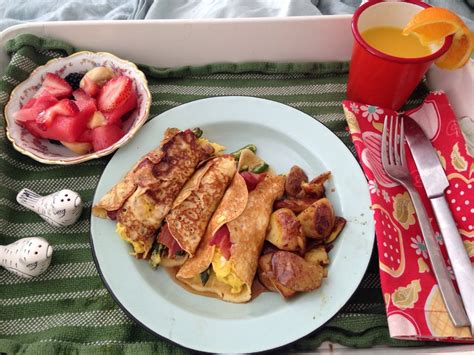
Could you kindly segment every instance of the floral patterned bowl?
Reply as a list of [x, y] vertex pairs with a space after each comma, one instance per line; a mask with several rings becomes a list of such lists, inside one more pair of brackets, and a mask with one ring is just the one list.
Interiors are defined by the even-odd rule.
[[[6, 130], [7, 138], [12, 142], [14, 147], [17, 151], [45, 164], [55, 164], [70, 165], [105, 156], [111, 153], [128, 142], [147, 120], [151, 101], [151, 95], [148, 88], [145, 75], [132, 63], [121, 59], [111, 54], [103, 52], [90, 52], [82, 51], [67, 57], [54, 59], [39, 67], [24, 81], [15, 88], [11, 94], [10, 99], [5, 108]], [[55, 73], [63, 78], [72, 72], [85, 73], [89, 70], [99, 66], [110, 67], [115, 73], [129, 76], [133, 81], [138, 101], [137, 108], [132, 112], [124, 123], [123, 128], [126, 133], [121, 139], [112, 145], [102, 150], [82, 155], [73, 152], [64, 146], [52, 143], [46, 139], [39, 139], [30, 134], [27, 129], [16, 123], [14, 119], [14, 113], [21, 109], [28, 100], [33, 97], [41, 86], [47, 72]]]

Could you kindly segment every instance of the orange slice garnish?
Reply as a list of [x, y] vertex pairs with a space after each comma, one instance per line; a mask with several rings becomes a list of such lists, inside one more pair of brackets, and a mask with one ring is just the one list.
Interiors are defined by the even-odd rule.
[[403, 30], [404, 35], [413, 34], [418, 37], [421, 43], [426, 46], [433, 44], [438, 44], [444, 40], [447, 36], [454, 34], [453, 41], [448, 51], [435, 62], [438, 67], [445, 69], [457, 69], [462, 67], [468, 62], [473, 49], [473, 35], [469, 30], [460, 17], [451, 11], [443, 8], [435, 7], [430, 7], [421, 11], [414, 16]]

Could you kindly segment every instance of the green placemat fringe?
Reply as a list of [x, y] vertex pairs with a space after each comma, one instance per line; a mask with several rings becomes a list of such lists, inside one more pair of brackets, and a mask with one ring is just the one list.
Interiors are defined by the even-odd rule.
[[[0, 352], [30, 354], [78, 353], [123, 354], [149, 353], [181, 354], [189, 351], [151, 334], [128, 317], [115, 303], [102, 284], [92, 259], [88, 237], [91, 201], [101, 174], [110, 157], [99, 159], [68, 167], [43, 165], [15, 151], [1, 128], [0, 133], [0, 244], [5, 245], [23, 237], [38, 236], [46, 238], [54, 247], [53, 261], [48, 272], [30, 281], [19, 278], [0, 269]], [[139, 65], [147, 76], [153, 99], [150, 118], [169, 109], [191, 101], [212, 96], [239, 95], [259, 97], [277, 101], [301, 110], [329, 127], [355, 153], [347, 131], [341, 103], [345, 97], [348, 63], [229, 63], [167, 69]], [[413, 346], [425, 344], [420, 342], [394, 340], [389, 337], [378, 275], [377, 256], [375, 250], [368, 270], [358, 290], [340, 312], [323, 327], [296, 342], [277, 350], [283, 352], [315, 350], [324, 340], [352, 347], [369, 347], [374, 345]], [[35, 68], [51, 59], [74, 53], [76, 49], [62, 41], [23, 34], [9, 41], [5, 47], [12, 59], [0, 80], [0, 105], [3, 125], [3, 109], [13, 88], [27, 77]], [[86, 207], [78, 223], [68, 228], [54, 228], [43, 222], [41, 218], [16, 203], [16, 195], [23, 186], [45, 195], [66, 187], [80, 192]], [[426, 92], [421, 86], [410, 100], [411, 106], [420, 104]]]

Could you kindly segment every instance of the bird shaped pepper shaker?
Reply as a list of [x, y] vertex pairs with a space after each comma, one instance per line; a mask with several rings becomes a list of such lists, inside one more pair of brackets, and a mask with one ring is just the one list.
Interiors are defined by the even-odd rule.
[[18, 193], [16, 198], [18, 203], [27, 208], [35, 212], [43, 218], [48, 223], [55, 226], [68, 226], [76, 222], [80, 216], [83, 206], [82, 200], [79, 194], [69, 189], [65, 189], [58, 191], [46, 196], [42, 196], [31, 190], [26, 188], [24, 188]]
[[0, 266], [17, 275], [26, 278], [31, 278], [39, 275], [45, 271], [49, 267], [52, 257], [53, 249], [45, 239], [38, 237], [31, 237], [27, 238], [23, 238], [9, 245], [4, 246], [0, 246]]

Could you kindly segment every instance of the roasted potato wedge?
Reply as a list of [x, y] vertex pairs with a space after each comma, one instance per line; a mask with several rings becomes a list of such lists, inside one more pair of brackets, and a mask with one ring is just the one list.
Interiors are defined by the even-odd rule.
[[342, 231], [346, 223], [346, 221], [344, 218], [336, 216], [335, 218], [335, 222], [334, 227], [330, 235], [326, 238], [325, 243], [325, 244], [329, 244], [333, 242], [339, 235]]
[[312, 199], [316, 200], [324, 197], [325, 195], [325, 188], [323, 183], [315, 183], [309, 182], [311, 183], [303, 183], [302, 186], [302, 190], [305, 198], [308, 199]]
[[278, 293], [285, 298], [289, 298], [293, 296], [297, 293], [296, 291], [284, 286], [284, 285], [278, 282], [278, 281], [274, 279], [270, 280], [272, 281]]
[[281, 250], [292, 251], [304, 251], [305, 247], [305, 239], [300, 222], [296, 218], [294, 212], [286, 208], [282, 208], [273, 212], [270, 219], [269, 228], [266, 236], [266, 240], [274, 245]]
[[325, 190], [324, 183], [331, 177], [331, 172], [326, 172], [321, 174], [313, 179], [308, 183], [303, 183], [302, 186], [303, 194], [305, 198], [319, 199], [325, 197]]
[[300, 213], [317, 201], [319, 199], [307, 198], [303, 198], [299, 199], [290, 197], [291, 198], [280, 199], [282, 200], [277, 200], [274, 205], [274, 209], [287, 208], [291, 210], [296, 214]]
[[324, 271], [322, 265], [310, 263], [303, 258], [294, 253], [285, 251], [279, 251], [274, 254], [271, 260], [272, 264], [272, 272], [275, 278], [276, 282], [294, 291], [304, 292], [311, 291], [320, 287], [324, 275]]
[[272, 271], [272, 258], [274, 254], [275, 253], [268, 254], [261, 256], [259, 260], [257, 273], [259, 280], [269, 291], [276, 292], [280, 293], [283, 297], [287, 298], [293, 296], [296, 292], [282, 285], [277, 282]]
[[307, 262], [314, 264], [317, 264], [323, 266], [327, 266], [329, 263], [329, 259], [328, 255], [324, 246], [319, 246], [305, 253], [304, 258]]
[[303, 229], [303, 232], [306, 237], [318, 239], [324, 239], [329, 236], [333, 229], [335, 222], [335, 217], [334, 210], [330, 202], [327, 198], [323, 198], [316, 201], [297, 216], [297, 220], [300, 222]]
[[321, 174], [312, 179], [309, 184], [324, 184], [331, 176], [331, 172], [329, 171]]
[[325, 247], [323, 246], [319, 246], [309, 251], [304, 255], [304, 259], [308, 262], [314, 264], [318, 264], [322, 266], [323, 268], [323, 276], [326, 277], [328, 276], [328, 272], [329, 258]]
[[269, 290], [272, 291], [277, 291], [272, 282], [271, 279], [273, 276], [271, 268], [272, 267], [271, 260], [273, 256], [273, 253], [272, 253], [261, 256], [259, 259], [257, 273], [259, 281]]
[[304, 196], [304, 192], [302, 189], [302, 184], [308, 182], [308, 178], [306, 174], [300, 167], [295, 165], [290, 170], [287, 176], [285, 186], [285, 191], [288, 196], [300, 198]]

